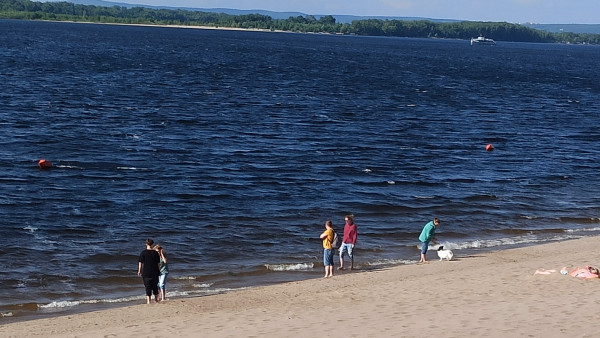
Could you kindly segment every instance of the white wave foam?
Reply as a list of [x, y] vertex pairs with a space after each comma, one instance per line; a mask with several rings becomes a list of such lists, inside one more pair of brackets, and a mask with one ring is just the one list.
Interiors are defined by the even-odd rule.
[[83, 167], [76, 166], [70, 165], [55, 165], [55, 167], [60, 168], [77, 169], [83, 169]]
[[193, 287], [198, 288], [208, 288], [212, 286], [212, 283], [202, 283], [200, 284], [193, 284]]
[[268, 270], [281, 272], [282, 271], [307, 271], [314, 268], [314, 263], [298, 263], [296, 264], [266, 264], [264, 265]]
[[432, 250], [436, 250], [441, 245], [443, 245], [445, 249], [455, 250], [468, 249], [490, 248], [506, 246], [511, 246], [536, 243], [540, 243], [572, 239], [582, 237], [569, 234], [564, 234], [548, 237], [539, 237], [530, 233], [529, 235], [510, 237], [491, 239], [474, 240], [465, 242], [441, 242], [434, 246], [429, 247]]
[[[38, 307], [43, 309], [54, 308], [63, 308], [76, 306], [81, 304], [85, 302], [83, 301], [56, 301], [51, 303], [43, 305], [38, 305]], [[98, 301], [86, 301], [91, 304], [98, 303]]]
[[181, 297], [185, 297], [189, 295], [189, 292], [185, 291], [167, 291], [166, 293], [166, 297], [169, 298]]
[[31, 233], [32, 233], [38, 230], [38, 228], [36, 227], [30, 226], [26, 226], [22, 229], [27, 230]]
[[567, 229], [564, 231], [570, 233], [583, 232], [596, 232], [600, 231], [600, 227], [595, 227], [593, 228], [572, 229]]
[[[135, 301], [145, 301], [146, 297], [144, 294], [140, 296], [133, 296], [114, 299], [95, 299], [75, 301], [71, 300], [60, 301], [56, 301], [46, 304], [38, 304], [38, 308], [44, 310], [62, 309], [87, 304], [116, 303], [121, 303]], [[166, 296], [171, 298], [192, 296], [197, 295], [209, 295], [218, 294], [240, 289], [246, 289], [244, 288], [220, 288], [210, 289], [210, 284], [195, 284], [192, 286], [198, 290], [184, 291], [167, 291]], [[3, 316], [7, 316], [7, 314], [2, 314]]]
[[133, 296], [131, 297], [126, 297], [115, 299], [96, 299], [76, 301], [56, 301], [46, 304], [38, 305], [38, 308], [43, 309], [52, 309], [72, 307], [84, 304], [88, 304], [111, 303], [116, 303], [127, 302], [137, 300], [141, 300], [145, 299], [145, 296]]
[[[436, 251], [441, 245], [446, 249], [452, 250], [492, 248], [497, 247], [522, 245], [527, 244], [540, 243], [565, 240], [569, 239], [580, 238], [581, 236], [566, 233], [570, 231], [565, 231], [565, 234], [561, 234], [549, 237], [540, 237], [533, 234], [529, 234], [521, 236], [489, 239], [479, 239], [462, 242], [443, 241], [429, 246], [429, 251]], [[417, 243], [416, 247], [420, 250], [422, 245]], [[590, 231], [600, 231], [600, 227], [594, 230], [590, 229]], [[589, 230], [584, 230], [580, 229], [579, 231], [587, 231]]]
[[169, 275], [169, 279], [186, 280], [195, 280], [199, 277], [193, 276], [182, 276], [170, 277]]

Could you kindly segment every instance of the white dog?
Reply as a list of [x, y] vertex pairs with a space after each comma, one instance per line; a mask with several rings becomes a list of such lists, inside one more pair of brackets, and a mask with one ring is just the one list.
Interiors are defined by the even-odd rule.
[[445, 259], [448, 261], [452, 260], [453, 256], [453, 252], [450, 250], [445, 250], [443, 246], [439, 246], [437, 252], [438, 256], [440, 259], [440, 261], [444, 259]]

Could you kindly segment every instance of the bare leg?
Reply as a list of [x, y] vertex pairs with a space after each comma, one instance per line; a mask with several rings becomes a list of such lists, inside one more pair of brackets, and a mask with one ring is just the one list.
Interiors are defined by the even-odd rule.
[[344, 269], [344, 262], [343, 257], [344, 256], [340, 255], [340, 267], [337, 269], [342, 270]]
[[147, 304], [150, 304], [151, 302], [151, 296], [147, 296]]
[[351, 265], [350, 270], [353, 270], [354, 268], [354, 260], [352, 256], [351, 259]]
[[425, 263], [426, 261], [426, 254], [423, 254], [422, 252], [420, 262], [418, 263]]

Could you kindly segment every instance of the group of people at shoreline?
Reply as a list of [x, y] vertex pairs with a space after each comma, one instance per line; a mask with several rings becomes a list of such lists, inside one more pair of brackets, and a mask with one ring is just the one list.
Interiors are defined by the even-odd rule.
[[[157, 303], [166, 300], [166, 278], [168, 274], [167, 258], [164, 248], [159, 244], [154, 245], [154, 241], [148, 237], [146, 241], [146, 248], [140, 253], [138, 261], [138, 276], [142, 276], [146, 294], [147, 304], [151, 303], [153, 294]], [[357, 226], [354, 221], [354, 214], [349, 214], [344, 217], [345, 222], [342, 241], [339, 247], [339, 257], [340, 265], [337, 270], [345, 270], [345, 255], [350, 258], [350, 270], [354, 270], [354, 251], [358, 236]], [[325, 229], [321, 235], [323, 250], [323, 260], [325, 272], [324, 278], [334, 277], [334, 253], [336, 248], [332, 247], [336, 234], [331, 220], [326, 220]], [[435, 240], [435, 233], [441, 222], [437, 217], [425, 224], [419, 236], [421, 247], [420, 263], [426, 263], [426, 256], [430, 242]], [[574, 270], [570, 272], [564, 267], [560, 273], [585, 278], [598, 278], [599, 274], [598, 269], [589, 267]], [[548, 274], [556, 270], [538, 270], [535, 274]]]
[[[347, 254], [350, 260], [350, 270], [354, 270], [354, 249], [358, 236], [357, 227], [354, 221], [354, 215], [350, 214], [345, 216], [345, 223], [342, 242], [339, 248], [339, 255], [340, 265], [339, 270], [344, 270], [344, 256]], [[332, 245], [335, 235], [332, 220], [327, 220], [325, 223], [325, 231], [319, 236], [323, 241], [322, 243], [324, 251], [323, 256], [323, 260], [325, 268], [325, 278], [332, 277], [334, 274], [334, 253], [335, 249]]]
[[[344, 257], [347, 253], [350, 259], [350, 270], [354, 270], [354, 251], [358, 235], [356, 224], [354, 222], [354, 215], [350, 214], [345, 216], [345, 223], [342, 242], [339, 248], [339, 255], [340, 265], [339, 270], [345, 270]], [[322, 240], [323, 250], [323, 262], [325, 270], [325, 278], [332, 277], [334, 273], [334, 253], [336, 248], [332, 245], [334, 241], [335, 231], [331, 220], [325, 221], [325, 231], [319, 236]], [[425, 224], [418, 238], [421, 243], [421, 251], [419, 263], [427, 263], [426, 255], [431, 241], [436, 242], [435, 233], [441, 222], [439, 218], [435, 218]], [[589, 266], [570, 269], [563, 267], [560, 271], [561, 274], [581, 278], [591, 279], [592, 278], [600, 278], [600, 273], [599, 269]], [[557, 270], [551, 270], [539, 269], [534, 274], [551, 274]]]
[[163, 247], [159, 244], [154, 245], [154, 241], [149, 238], [145, 241], [146, 247], [140, 254], [138, 260], [138, 276], [142, 277], [145, 288], [147, 304], [151, 304], [152, 296], [153, 294], [157, 303], [166, 300], [166, 278], [168, 274], [168, 269], [166, 253]]
[[[163, 247], [159, 244], [155, 245], [153, 240], [148, 238], [145, 243], [146, 247], [140, 254], [138, 260], [138, 276], [142, 277], [145, 288], [147, 304], [151, 304], [153, 294], [157, 303], [166, 300], [166, 278], [168, 274], [168, 269], [166, 253]], [[354, 214], [349, 214], [344, 217], [345, 222], [341, 244], [338, 248], [334, 248], [332, 244], [334, 240], [335, 234], [332, 221], [328, 219], [325, 223], [325, 231], [319, 236], [322, 240], [323, 250], [323, 259], [325, 271], [325, 278], [334, 276], [334, 253], [336, 249], [339, 249], [339, 259], [340, 265], [337, 270], [343, 270], [346, 268], [344, 259], [347, 254], [350, 261], [350, 270], [354, 270], [354, 250], [358, 236], [357, 226], [354, 221]], [[434, 239], [435, 230], [440, 224], [440, 220], [437, 218], [426, 224], [421, 233], [419, 239], [422, 243], [421, 262], [425, 262], [429, 242]]]
[[[344, 270], [344, 256], [347, 254], [350, 260], [350, 270], [354, 270], [354, 250], [358, 235], [356, 223], [354, 223], [354, 214], [349, 214], [345, 216], [345, 223], [342, 242], [339, 248], [339, 255], [340, 265], [339, 270]], [[332, 245], [335, 235], [331, 219], [325, 222], [325, 231], [319, 236], [322, 240], [323, 250], [323, 262], [325, 270], [324, 278], [332, 277], [334, 273], [334, 253], [335, 249]], [[435, 218], [424, 226], [420, 234], [419, 239], [421, 243], [421, 257], [419, 263], [425, 263], [429, 244], [431, 241], [435, 241], [435, 232], [441, 221], [437, 218]]]
[[[147, 304], [151, 304], [153, 294], [157, 303], [166, 300], [166, 278], [168, 274], [168, 269], [166, 253], [163, 247], [159, 244], [155, 245], [153, 240], [148, 238], [145, 243], [146, 247], [140, 254], [138, 260], [138, 276], [142, 277], [145, 288]], [[349, 214], [344, 217], [345, 222], [341, 244], [338, 248], [334, 248], [332, 244], [334, 240], [335, 234], [332, 221], [328, 219], [325, 223], [325, 231], [319, 236], [322, 240], [323, 250], [323, 260], [325, 271], [325, 278], [334, 276], [334, 253], [336, 249], [339, 249], [339, 259], [340, 265], [337, 270], [343, 270], [346, 268], [344, 259], [347, 254], [350, 261], [350, 270], [354, 270], [354, 250], [358, 236], [357, 226], [354, 221], [354, 214]], [[434, 220], [427, 223], [420, 234], [419, 239], [422, 243], [421, 256], [420, 262], [425, 262], [429, 242], [434, 239], [436, 229], [440, 224], [440, 220], [436, 217]]]

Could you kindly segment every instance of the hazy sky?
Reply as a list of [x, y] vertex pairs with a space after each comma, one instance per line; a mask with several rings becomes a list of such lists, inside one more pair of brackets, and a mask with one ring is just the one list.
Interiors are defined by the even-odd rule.
[[482, 21], [504, 21], [514, 23], [577, 23], [600, 24], [600, 0], [107, 0], [109, 1], [162, 6], [208, 8], [259, 9], [282, 12], [292, 11], [315, 15], [328, 15], [389, 16], [422, 17], [441, 19], [452, 19]]

